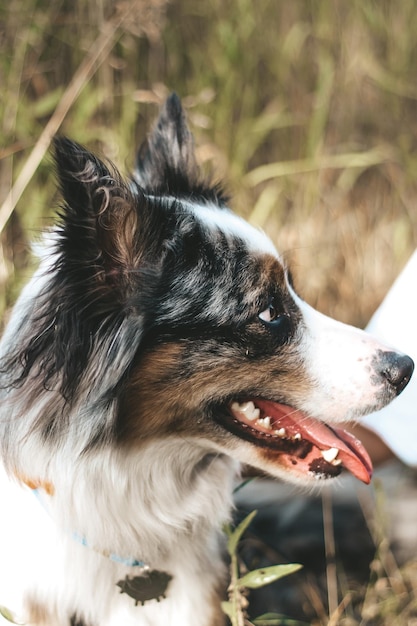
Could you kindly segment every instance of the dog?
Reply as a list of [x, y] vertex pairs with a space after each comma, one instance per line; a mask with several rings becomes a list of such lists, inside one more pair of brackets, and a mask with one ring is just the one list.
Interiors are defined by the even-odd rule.
[[305, 303], [295, 291], [290, 271], [268, 237], [231, 212], [223, 189], [202, 176], [196, 163], [193, 141], [179, 98], [174, 94], [166, 100], [152, 133], [139, 150], [134, 174], [129, 180], [80, 145], [60, 136], [55, 141], [55, 161], [62, 199], [56, 226], [44, 236], [38, 269], [17, 301], [0, 345], [0, 439], [1, 461], [0, 603], [2, 614], [17, 622], [45, 626], [219, 626], [226, 621], [220, 606], [227, 583], [222, 526], [231, 518], [233, 488], [242, 463], [301, 485], [314, 484], [339, 475], [343, 468], [368, 484], [373, 466], [363, 446], [339, 426], [386, 405], [402, 391], [414, 370], [412, 360], [359, 330], [330, 319]]

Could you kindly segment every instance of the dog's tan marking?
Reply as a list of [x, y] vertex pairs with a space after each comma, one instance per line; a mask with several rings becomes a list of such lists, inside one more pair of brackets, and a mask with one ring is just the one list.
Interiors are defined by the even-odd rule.
[[285, 269], [281, 263], [276, 258], [269, 254], [264, 254], [261, 259], [263, 267], [261, 269], [262, 273], [267, 279], [269, 283], [274, 283], [278, 285], [285, 285]]
[[16, 473], [16, 476], [19, 481], [23, 483], [32, 490], [42, 489], [48, 495], [53, 496], [55, 492], [55, 488], [53, 484], [49, 481], [37, 479], [30, 478]]
[[42, 604], [30, 597], [26, 601], [27, 611], [29, 618], [26, 623], [38, 626], [50, 626], [55, 623], [55, 619], [43, 604]]
[[[218, 442], [230, 434], [225, 431], [221, 435], [218, 427], [205, 417], [205, 408], [213, 402], [221, 403], [235, 394], [238, 398], [249, 392], [263, 398], [279, 397], [285, 388], [289, 404], [296, 404], [308, 392], [311, 381], [290, 349], [283, 347], [276, 355], [258, 358], [255, 363], [236, 350], [225, 348], [221, 354], [212, 354], [208, 351], [199, 351], [186, 342], [177, 342], [158, 346], [147, 354], [132, 374], [130, 384], [126, 391], [121, 419], [131, 441], [138, 442], [171, 434], [208, 437]], [[191, 362], [195, 362], [194, 369], [190, 371], [190, 350], [196, 350], [195, 355], [191, 355]]]

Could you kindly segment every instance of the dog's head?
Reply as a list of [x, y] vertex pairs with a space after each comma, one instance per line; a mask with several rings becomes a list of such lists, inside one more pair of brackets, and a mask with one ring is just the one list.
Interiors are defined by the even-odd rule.
[[179, 436], [209, 452], [224, 453], [273, 474], [297, 480], [338, 475], [343, 466], [365, 482], [370, 480], [371, 464], [362, 445], [334, 424], [358, 418], [387, 404], [404, 388], [412, 373], [412, 360], [387, 348], [360, 331], [334, 321], [312, 310], [295, 292], [289, 271], [268, 237], [229, 211], [221, 189], [204, 181], [197, 168], [192, 141], [179, 100], [174, 94], [166, 101], [152, 134], [139, 151], [134, 179], [124, 182], [120, 175], [82, 147], [65, 139], [56, 139], [56, 162], [64, 203], [47, 277], [34, 304], [27, 305], [32, 328], [20, 353], [21, 379], [41, 380], [44, 388], [58, 388], [66, 403], [58, 409], [44, 410], [38, 425], [46, 436], [58, 436], [72, 418], [78, 421], [78, 431], [86, 434], [87, 446], [111, 443], [135, 447], [165, 437]]

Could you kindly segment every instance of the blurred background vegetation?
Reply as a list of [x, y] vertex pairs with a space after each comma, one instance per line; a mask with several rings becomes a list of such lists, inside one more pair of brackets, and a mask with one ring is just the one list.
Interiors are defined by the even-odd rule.
[[[310, 303], [341, 320], [364, 326], [417, 242], [416, 180], [417, 164], [417, 7], [414, 0], [333, 0], [328, 2], [317, 0], [79, 0], [15, 0], [0, 5], [0, 207], [1, 242], [0, 263], [0, 313], [9, 307], [32, 268], [29, 244], [49, 221], [57, 204], [50, 156], [41, 158], [53, 133], [62, 131], [108, 157], [128, 172], [137, 147], [157, 113], [157, 106], [170, 90], [176, 90], [184, 100], [196, 139], [200, 161], [226, 181], [233, 200], [233, 208], [269, 233], [292, 264], [298, 289]], [[7, 198], [13, 182], [20, 191], [18, 203]]]
[[[29, 245], [51, 221], [58, 203], [48, 146], [54, 133], [65, 133], [114, 161], [128, 174], [136, 150], [156, 115], [160, 103], [172, 89], [182, 97], [196, 140], [199, 161], [226, 182], [236, 211], [268, 232], [292, 265], [298, 290], [313, 306], [340, 319], [363, 327], [417, 244], [417, 2], [411, 0], [53, 0], [16, 0], [0, 3], [0, 317], [2, 320], [34, 267]], [[343, 624], [411, 624], [410, 620], [396, 622], [391, 612], [386, 621], [348, 621]], [[391, 604], [401, 600], [394, 590]]]

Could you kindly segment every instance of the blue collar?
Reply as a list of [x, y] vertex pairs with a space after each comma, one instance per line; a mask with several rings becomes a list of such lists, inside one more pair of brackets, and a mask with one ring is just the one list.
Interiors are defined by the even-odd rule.
[[[102, 551], [98, 550], [90, 545], [88, 543], [85, 537], [75, 531], [72, 534], [72, 538], [78, 543], [90, 549], [103, 556], [108, 558], [112, 561], [130, 567], [140, 567], [147, 570], [150, 567], [143, 561], [141, 561], [134, 558], [127, 557], [122, 557], [118, 555], [113, 553], [109, 553]], [[36, 488], [31, 490], [35, 496], [45, 510], [47, 511], [41, 495], [39, 492], [39, 489]]]

